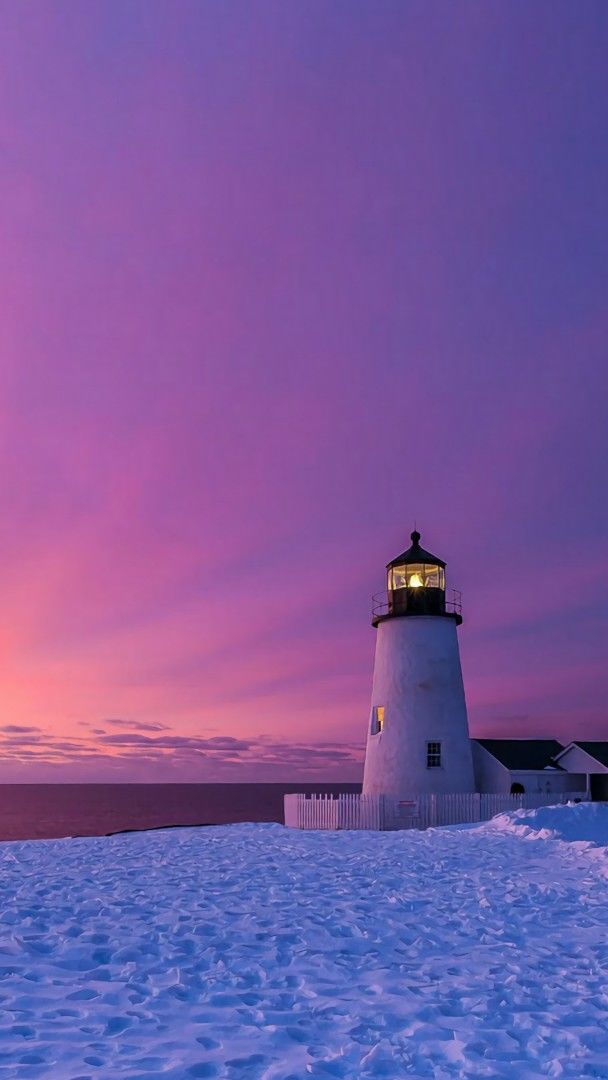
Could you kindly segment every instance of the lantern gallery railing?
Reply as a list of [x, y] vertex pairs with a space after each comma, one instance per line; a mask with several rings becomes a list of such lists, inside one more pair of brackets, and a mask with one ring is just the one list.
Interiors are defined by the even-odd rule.
[[[372, 599], [372, 621], [376, 622], [392, 614], [407, 614], [407, 604], [396, 605], [395, 598], [402, 590], [398, 590], [395, 594], [384, 591], [374, 595]], [[440, 612], [456, 617], [460, 622], [462, 617], [462, 592], [455, 589], [448, 589], [445, 594], [445, 611]], [[412, 609], [418, 614], [423, 613], [423, 590], [415, 589], [416, 606]], [[437, 590], [432, 590], [433, 596], [433, 604], [429, 608], [428, 614], [437, 614]], [[403, 590], [405, 594], [410, 590]]]

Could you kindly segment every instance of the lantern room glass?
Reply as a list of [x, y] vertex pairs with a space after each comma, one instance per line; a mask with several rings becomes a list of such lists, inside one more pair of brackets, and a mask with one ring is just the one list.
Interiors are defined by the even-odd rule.
[[388, 588], [390, 592], [402, 589], [413, 589], [426, 588], [439, 589], [445, 591], [445, 571], [441, 566], [416, 563], [390, 567], [388, 571]]

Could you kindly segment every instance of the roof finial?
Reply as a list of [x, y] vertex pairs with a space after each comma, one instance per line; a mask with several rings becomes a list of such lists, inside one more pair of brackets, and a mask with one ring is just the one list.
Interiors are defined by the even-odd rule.
[[418, 545], [421, 538], [421, 534], [417, 531], [416, 526], [411, 534], [411, 539], [414, 545]]

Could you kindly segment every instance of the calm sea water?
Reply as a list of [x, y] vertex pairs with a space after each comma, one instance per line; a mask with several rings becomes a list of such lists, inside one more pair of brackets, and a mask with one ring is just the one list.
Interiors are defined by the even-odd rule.
[[90, 784], [8, 785], [0, 786], [0, 840], [54, 838], [69, 836], [99, 835], [125, 830], [158, 828], [165, 826], [223, 824], [246, 821], [283, 822], [283, 794], [290, 792], [357, 792], [362, 789], [356, 784], [204, 784]]

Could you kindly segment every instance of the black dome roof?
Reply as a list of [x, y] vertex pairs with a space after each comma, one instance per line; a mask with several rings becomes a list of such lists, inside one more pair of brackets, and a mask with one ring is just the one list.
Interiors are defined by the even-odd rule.
[[415, 530], [411, 533], [412, 545], [400, 555], [396, 557], [387, 564], [387, 569], [398, 565], [417, 564], [435, 565], [440, 567], [445, 568], [446, 564], [443, 560], [423, 549], [420, 545], [420, 533]]

